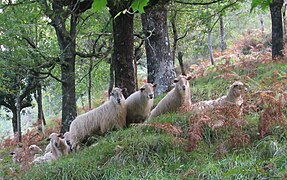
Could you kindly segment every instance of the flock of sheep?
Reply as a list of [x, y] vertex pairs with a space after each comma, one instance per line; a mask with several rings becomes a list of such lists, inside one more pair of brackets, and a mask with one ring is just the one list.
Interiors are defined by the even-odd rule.
[[[120, 88], [114, 88], [110, 94], [109, 100], [100, 106], [90, 111], [78, 116], [75, 120], [73, 120], [70, 126], [69, 132], [66, 132], [63, 137], [59, 134], [53, 132], [49, 137], [50, 141], [45, 150], [45, 154], [37, 157], [33, 157], [32, 164], [36, 164], [53, 161], [61, 157], [62, 156], [78, 150], [81, 143], [90, 136], [103, 134], [114, 129], [120, 129], [133, 123], [142, 123], [146, 121], [150, 121], [152, 118], [168, 112], [175, 112], [179, 110], [183, 107], [189, 107], [185, 110], [194, 112], [207, 110], [207, 109], [211, 110], [217, 106], [223, 105], [227, 103], [233, 103], [240, 106], [243, 102], [241, 95], [245, 89], [244, 84], [238, 81], [234, 82], [230, 87], [228, 94], [215, 100], [204, 101], [193, 103], [191, 101], [190, 89], [189, 84], [190, 76], [181, 75], [174, 79], [175, 87], [152, 109], [156, 84], [146, 83], [137, 91], [125, 99]], [[36, 154], [43, 151], [35, 145], [29, 146], [31, 156], [38, 156]]]

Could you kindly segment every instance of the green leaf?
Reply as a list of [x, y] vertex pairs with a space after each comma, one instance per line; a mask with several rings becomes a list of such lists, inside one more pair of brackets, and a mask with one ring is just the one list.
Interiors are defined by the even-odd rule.
[[149, 0], [134, 0], [131, 6], [134, 12], [135, 11], [139, 11], [140, 13], [144, 13], [144, 7], [148, 5]]
[[107, 4], [107, 0], [94, 0], [92, 6], [93, 11], [96, 12], [102, 10]]
[[266, 10], [272, 2], [272, 0], [252, 0], [250, 12], [252, 12], [254, 8], [258, 7], [256, 6], [261, 6], [262, 11], [263, 10]]

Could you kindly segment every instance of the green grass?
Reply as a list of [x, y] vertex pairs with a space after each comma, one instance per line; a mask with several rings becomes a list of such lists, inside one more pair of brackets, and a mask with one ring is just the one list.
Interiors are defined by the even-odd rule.
[[[281, 179], [286, 175], [287, 169], [287, 131], [286, 127], [278, 126], [271, 127], [271, 134], [260, 140], [258, 137], [258, 131], [259, 113], [253, 113], [244, 115], [243, 119], [248, 122], [241, 130], [250, 136], [251, 143], [243, 147], [239, 147], [227, 148], [227, 152], [221, 156], [217, 151], [218, 146], [222, 143], [228, 144], [230, 129], [226, 128], [215, 131], [213, 131], [208, 127], [203, 128], [203, 139], [198, 143], [198, 147], [193, 152], [188, 152], [186, 142], [182, 139], [188, 137], [186, 134], [179, 137], [175, 137], [160, 130], [153, 127], [143, 126], [137, 126], [117, 131], [111, 132], [102, 137], [99, 137], [97, 143], [78, 152], [67, 156], [48, 164], [39, 165], [32, 167], [28, 172], [21, 172], [19, 166], [11, 164], [11, 160], [7, 157], [4, 158], [5, 163], [4, 168], [0, 168], [0, 176], [6, 179], [12, 178], [29, 179], [122, 179], [126, 180], [141, 179]], [[212, 99], [226, 94], [229, 86], [233, 80], [214, 79], [214, 77], [222, 73], [214, 72], [208, 76], [197, 79], [190, 82], [193, 101]], [[270, 65], [259, 65], [256, 70], [257, 76], [245, 82], [252, 91], [268, 88], [274, 82], [270, 78], [273, 74], [274, 70], [278, 70], [283, 74], [287, 72], [287, 65], [270, 64]], [[169, 123], [181, 127], [185, 133], [188, 131], [188, 114], [181, 114], [169, 113], [156, 118], [152, 121], [158, 123]], [[252, 70], [238, 70], [233, 71], [243, 77]], [[11, 167], [15, 168], [16, 175], [8, 172]], [[163, 97], [162, 95], [155, 100], [155, 105]], [[280, 77], [275, 77], [277, 81], [281, 81]]]

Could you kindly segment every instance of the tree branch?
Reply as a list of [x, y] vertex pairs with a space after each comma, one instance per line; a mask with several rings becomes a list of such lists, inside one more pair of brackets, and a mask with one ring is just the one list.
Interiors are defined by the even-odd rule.
[[208, 5], [223, 1], [224, 0], [218, 0], [207, 2], [186, 2], [177, 0], [174, 2], [187, 5]]

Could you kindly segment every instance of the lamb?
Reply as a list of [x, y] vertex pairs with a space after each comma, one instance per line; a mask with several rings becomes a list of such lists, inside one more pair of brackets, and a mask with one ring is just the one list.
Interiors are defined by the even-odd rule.
[[105, 133], [110, 130], [115, 129], [113, 128], [119, 129], [123, 128], [126, 124], [126, 116], [127, 112], [126, 108], [125, 99], [120, 88], [114, 88], [111, 93], [108, 101], [96, 108], [88, 112], [78, 116], [75, 120], [73, 120], [70, 126], [69, 133], [70, 131], [70, 142], [73, 150], [79, 149], [79, 144], [88, 137], [95, 134], [101, 134]]
[[151, 109], [153, 105], [154, 95], [154, 91], [157, 85], [156, 84], [146, 83], [140, 89], [129, 96], [126, 100], [127, 113], [126, 122], [127, 126], [128, 126], [132, 123], [140, 123], [145, 121], [146, 119], [150, 114]]
[[181, 75], [180, 76], [174, 79], [175, 86], [157, 105], [151, 112], [150, 118], [158, 116], [162, 114], [170, 112], [174, 112], [178, 111], [181, 107], [186, 106], [190, 106], [191, 102], [191, 98], [189, 85], [189, 81], [191, 78], [191, 76], [187, 76]]
[[[50, 142], [46, 148], [48, 151], [45, 155], [35, 158], [32, 162], [32, 164], [38, 164], [52, 161], [60, 158], [61, 156], [69, 154], [70, 150], [70, 148], [65, 142], [61, 135], [56, 133], [52, 133], [49, 137]], [[48, 147], [50, 148], [47, 148]]]
[[243, 83], [239, 81], [235, 81], [230, 87], [227, 95], [214, 100], [203, 101], [195, 103], [190, 106], [190, 109], [191, 111], [196, 113], [210, 110], [214, 110], [215, 108], [227, 105], [235, 105], [239, 107], [243, 104], [243, 100], [242, 95], [246, 89]]
[[31, 156], [31, 157], [35, 158], [40, 154], [43, 152], [41, 148], [36, 145], [32, 144], [34, 145], [30, 145], [29, 148], [29, 152]]

